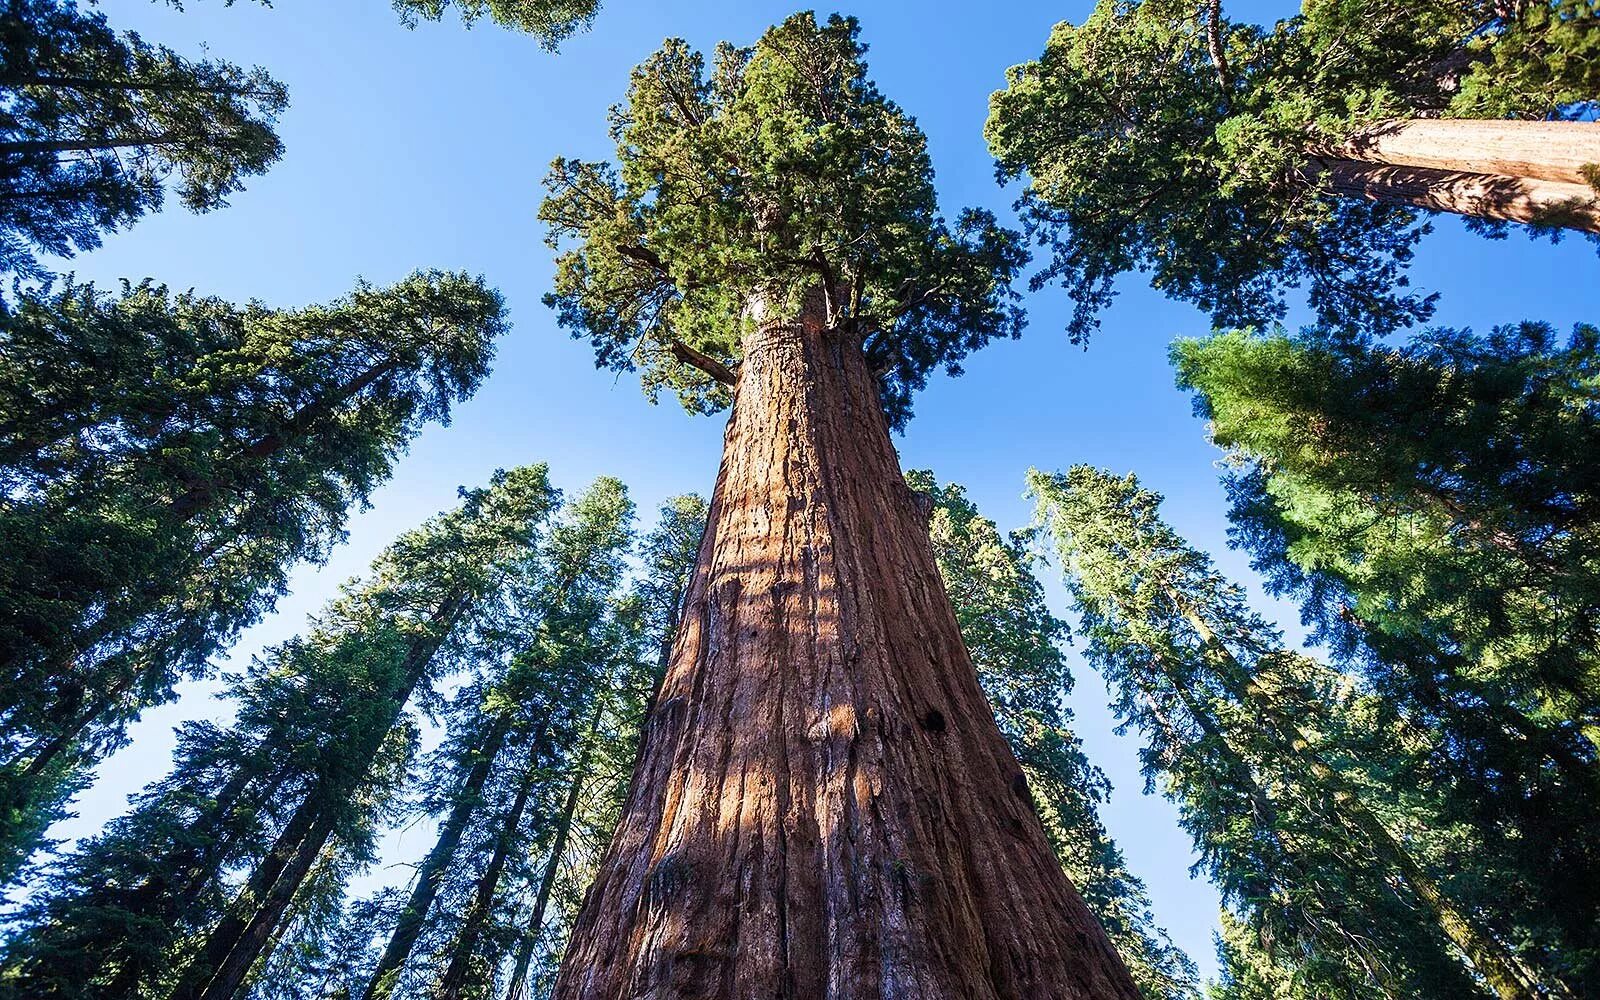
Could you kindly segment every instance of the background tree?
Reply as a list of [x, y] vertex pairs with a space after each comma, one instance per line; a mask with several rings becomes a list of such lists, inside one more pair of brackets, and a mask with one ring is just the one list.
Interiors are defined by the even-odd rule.
[[1578, 117], [1599, 92], [1600, 10], [1592, 0], [1505, 4], [1306, 1], [1300, 14], [1268, 29], [1225, 21], [1220, 5], [1161, 0], [1103, 0], [1081, 26], [1057, 24], [1041, 59], [1011, 69], [1007, 89], [993, 95], [987, 133], [1002, 179], [1028, 178], [1020, 207], [1032, 235], [1053, 252], [1034, 287], [1059, 279], [1077, 302], [1069, 332], [1087, 337], [1123, 272], [1148, 269], [1154, 287], [1208, 311], [1219, 325], [1244, 325], [1282, 318], [1285, 289], [1303, 285], [1322, 325], [1385, 331], [1428, 316], [1433, 298], [1409, 291], [1404, 274], [1429, 211], [1450, 211], [1493, 223], [1507, 220], [1600, 231], [1600, 196], [1591, 185], [1600, 155], [1600, 127], [1590, 122], [1544, 120]]
[[1008, 284], [1025, 257], [1016, 237], [973, 210], [948, 225], [938, 214], [923, 134], [868, 81], [854, 21], [800, 14], [771, 29], [750, 49], [721, 46], [712, 65], [675, 39], [635, 70], [626, 101], [611, 117], [620, 166], [557, 160], [542, 213], [560, 253], [552, 302], [562, 323], [593, 342], [601, 366], [643, 369], [646, 390], [673, 389], [690, 409], [711, 410], [734, 399], [721, 472], [683, 620], [619, 827], [575, 927], [554, 995], [564, 999], [657, 991], [713, 998], [745, 993], [1095, 996], [1133, 998], [1138, 992], [1097, 923], [1067, 882], [1033, 810], [1020, 769], [994, 723], [940, 583], [922, 512], [903, 479], [887, 434], [930, 371], [1021, 325]]
[[286, 89], [259, 67], [247, 70], [220, 60], [190, 61], [135, 34], [114, 32], [98, 9], [82, 9], [72, 0], [5, 0], [0, 6], [0, 91], [6, 110], [0, 117], [0, 270], [41, 277], [35, 252], [66, 256], [100, 246], [101, 237], [161, 207], [168, 182], [176, 178], [176, 192], [186, 208], [201, 212], [224, 206], [246, 177], [265, 172], [283, 153], [274, 128], [288, 101]]
[[1045, 829], [1067, 875], [1101, 923], [1147, 1000], [1182, 1000], [1199, 997], [1198, 973], [1192, 961], [1156, 926], [1145, 886], [1127, 867], [1124, 857], [1099, 819], [1099, 807], [1109, 796], [1110, 786], [1103, 774], [1088, 761], [1071, 727], [1071, 713], [1064, 703], [1074, 682], [1060, 647], [1070, 637], [1066, 623], [1051, 615], [1035, 570], [1037, 559], [1022, 537], [1003, 538], [993, 522], [983, 517], [958, 484], [939, 485], [930, 472], [915, 469], [907, 474], [908, 484], [933, 502], [930, 533], [942, 580], [996, 720], [1021, 765]]
[[134, 811], [61, 861], [25, 910], [25, 928], [5, 948], [3, 987], [20, 997], [238, 996], [256, 962], [293, 918], [307, 918], [337, 898], [345, 872], [370, 860], [375, 824], [393, 797], [415, 747], [415, 724], [405, 715], [405, 705], [474, 649], [473, 637], [504, 599], [504, 588], [542, 536], [557, 498], [541, 465], [497, 474], [489, 488], [463, 493], [463, 505], [400, 537], [375, 564], [368, 582], [350, 584], [305, 636], [271, 649], [233, 684], [239, 715], [229, 728], [193, 723], [183, 729], [177, 770], [142, 795]]
[[566, 793], [550, 844], [541, 860], [533, 897], [522, 925], [506, 991], [507, 1000], [547, 995], [563, 957], [576, 913], [620, 816], [639, 754], [644, 726], [670, 658], [686, 595], [705, 529], [707, 510], [704, 498], [690, 494], [671, 498], [659, 509], [656, 527], [642, 539], [637, 553], [641, 566], [626, 603], [619, 608], [615, 670], [604, 703], [597, 706], [585, 738], [571, 766]]
[[544, 47], [552, 51], [564, 40], [578, 31], [589, 27], [600, 7], [600, 0], [392, 0], [394, 7], [407, 27], [413, 27], [421, 20], [439, 21], [452, 6], [469, 26], [485, 16], [504, 27], [525, 32], [539, 40]]
[[1119, 478], [1080, 465], [1061, 475], [1029, 473], [1041, 520], [1056, 541], [1090, 646], [1086, 652], [1112, 685], [1119, 715], [1145, 732], [1147, 774], [1176, 799], [1208, 869], [1251, 927], [1262, 952], [1309, 986], [1308, 995], [1456, 997], [1473, 993], [1478, 983], [1505, 999], [1569, 994], [1560, 976], [1567, 953], [1531, 946], [1547, 923], [1540, 903], [1482, 889], [1495, 880], [1495, 860], [1462, 848], [1486, 844], [1480, 832], [1443, 823], [1434, 785], [1414, 770], [1415, 745], [1432, 737], [1411, 732], [1411, 721], [1318, 663], [1284, 648], [1278, 632], [1248, 609], [1242, 593], [1160, 520], [1157, 495], [1141, 489], [1133, 476]]
[[4, 725], [0, 794], [0, 855], [8, 873], [28, 852], [81, 768], [119, 740], [123, 724], [144, 706], [165, 700], [178, 678], [203, 671], [210, 657], [271, 607], [294, 563], [319, 558], [340, 538], [346, 512], [388, 476], [392, 462], [426, 421], [447, 421], [452, 403], [469, 395], [483, 378], [505, 321], [499, 294], [465, 275], [429, 271], [382, 289], [362, 284], [345, 300], [297, 310], [242, 307], [142, 283], [111, 296], [84, 285], [25, 295], [0, 316], [0, 540], [9, 555], [0, 574], [0, 720]]
[[1591, 962], [1574, 942], [1595, 940], [1600, 869], [1591, 832], [1600, 820], [1596, 762], [1600, 736], [1600, 572], [1593, 506], [1600, 469], [1596, 465], [1595, 329], [1581, 325], [1565, 340], [1544, 324], [1525, 323], [1478, 335], [1438, 329], [1400, 347], [1307, 331], [1298, 336], [1231, 333], [1175, 346], [1180, 384], [1195, 391], [1216, 443], [1229, 451], [1234, 529], [1275, 591], [1301, 598], [1306, 619], [1341, 659], [1361, 668], [1376, 690], [1442, 735], [1431, 765], [1458, 788], [1458, 807], [1481, 828], [1503, 831], [1492, 849], [1560, 925], [1575, 969]]

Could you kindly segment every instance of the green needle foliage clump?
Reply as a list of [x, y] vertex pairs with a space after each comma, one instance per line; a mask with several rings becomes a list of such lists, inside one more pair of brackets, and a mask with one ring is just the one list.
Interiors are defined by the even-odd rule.
[[856, 21], [836, 16], [821, 24], [801, 13], [768, 31], [752, 48], [719, 45], [710, 66], [682, 40], [673, 39], [634, 71], [626, 101], [611, 112], [618, 164], [557, 159], [546, 181], [550, 193], [541, 210], [558, 257], [554, 292], [547, 297], [562, 325], [593, 342], [598, 365], [620, 371], [642, 370], [647, 392], [672, 391], [691, 412], [710, 412], [725, 405], [751, 315], [794, 314], [807, 291], [822, 290], [829, 324], [854, 333], [881, 381], [884, 406], [895, 424], [909, 418], [911, 397], [936, 367], [958, 372], [960, 359], [996, 336], [1017, 336], [1023, 319], [1008, 285], [1027, 258], [1020, 238], [982, 210], [965, 210], [950, 224], [938, 212], [925, 138], [913, 120], [869, 82]]
[[383, 289], [362, 284], [346, 299], [293, 311], [231, 304], [146, 283], [109, 294], [81, 284], [27, 294], [0, 312], [0, 543], [9, 555], [0, 573], [0, 713], [5, 728], [0, 803], [0, 869], [21, 859], [72, 776], [120, 738], [123, 723], [145, 706], [165, 700], [177, 679], [204, 671], [209, 658], [272, 607], [294, 563], [321, 558], [341, 537], [346, 514], [388, 476], [393, 462], [425, 423], [441, 420], [482, 381], [505, 323], [501, 298], [478, 278], [430, 271]]
[[600, 0], [392, 0], [394, 7], [406, 26], [415, 26], [419, 20], [439, 21], [453, 7], [464, 22], [469, 26], [486, 16], [502, 26], [530, 34], [548, 49], [554, 50], [562, 41], [591, 24], [600, 6]]
[[102, 236], [160, 208], [169, 184], [187, 209], [202, 212], [226, 205], [228, 196], [242, 189], [244, 178], [264, 172], [284, 151], [273, 128], [288, 102], [286, 88], [259, 67], [247, 70], [219, 60], [190, 61], [135, 34], [114, 32], [101, 13], [66, 0], [5, 0], [0, 10], [0, 172], [0, 270], [40, 276], [36, 251], [63, 256], [99, 247]]
[[1371, 632], [1403, 642], [1429, 643], [1469, 659], [1477, 696], [1524, 714], [1543, 728], [1600, 738], [1600, 537], [1594, 526], [1600, 495], [1600, 366], [1596, 360], [1600, 331], [1581, 325], [1565, 340], [1546, 324], [1529, 323], [1497, 328], [1484, 338], [1462, 330], [1436, 329], [1401, 347], [1307, 332], [1297, 337], [1236, 332], [1178, 343], [1174, 353], [1180, 386], [1193, 390], [1216, 443], [1231, 455], [1233, 514], [1239, 535], [1280, 589], [1307, 596], [1307, 613], [1335, 642], [1357, 645]]
[[1306, 1], [1300, 14], [1269, 29], [1226, 21], [1219, 6], [1163, 0], [1102, 0], [1082, 25], [1057, 24], [1040, 59], [1011, 69], [1007, 89], [993, 95], [987, 134], [1003, 180], [1027, 178], [1020, 206], [1031, 235], [1053, 255], [1033, 286], [1060, 281], [1077, 302], [1069, 333], [1085, 338], [1114, 296], [1114, 280], [1129, 271], [1148, 271], [1154, 288], [1197, 305], [1222, 326], [1258, 324], [1282, 317], [1288, 289], [1303, 286], [1321, 325], [1385, 332], [1430, 315], [1434, 298], [1410, 290], [1404, 273], [1426, 225], [1416, 207], [1329, 197], [1310, 156], [1378, 123], [1417, 117], [1541, 118], [1578, 114], [1600, 91], [1600, 7], [1592, 0], [1512, 4]]

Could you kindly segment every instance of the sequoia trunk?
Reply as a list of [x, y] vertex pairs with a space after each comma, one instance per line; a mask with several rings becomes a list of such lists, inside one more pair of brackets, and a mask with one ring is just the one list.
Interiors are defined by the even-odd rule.
[[1067, 881], [1039, 825], [1021, 769], [994, 723], [940, 580], [920, 499], [905, 484], [856, 334], [826, 327], [814, 297], [794, 323], [764, 322], [747, 337], [717, 486], [673, 658], [655, 703], [624, 814], [575, 928], [553, 995], [561, 1000], [769, 997], [1134, 1000], [1140, 995], [1098, 924]]
[[1337, 147], [1315, 150], [1314, 167], [1325, 172], [1333, 193], [1500, 221], [1508, 221], [1600, 232], [1600, 124], [1595, 123], [1433, 119], [1391, 123], [1365, 131]]

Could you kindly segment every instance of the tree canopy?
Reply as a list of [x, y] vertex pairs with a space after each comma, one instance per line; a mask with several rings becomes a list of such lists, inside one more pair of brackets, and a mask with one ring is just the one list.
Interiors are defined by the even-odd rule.
[[199, 213], [224, 206], [247, 177], [265, 172], [284, 151], [274, 128], [288, 101], [286, 88], [259, 67], [247, 69], [219, 60], [192, 61], [132, 33], [117, 33], [98, 10], [81, 8], [72, 0], [6, 0], [0, 18], [0, 94], [6, 109], [0, 116], [0, 270], [41, 277], [36, 252], [65, 256], [99, 247], [103, 233], [121, 228], [161, 206], [170, 183], [184, 206]]
[[852, 330], [880, 379], [885, 408], [896, 424], [909, 417], [911, 395], [937, 367], [958, 373], [960, 359], [996, 336], [1016, 336], [1023, 320], [1009, 284], [1027, 257], [1019, 237], [982, 210], [963, 210], [951, 224], [939, 214], [925, 139], [911, 118], [870, 83], [855, 20], [836, 16], [820, 24], [809, 14], [799, 14], [768, 30], [753, 47], [719, 46], [711, 62], [675, 38], [634, 71], [626, 101], [611, 111], [611, 135], [617, 146], [616, 164], [557, 159], [546, 181], [549, 194], [540, 210], [558, 255], [555, 289], [547, 298], [562, 325], [593, 343], [598, 365], [620, 371], [642, 370], [647, 393], [671, 390], [690, 411], [708, 412], [726, 405], [744, 330], [759, 318], [796, 313], [804, 294], [820, 288], [831, 326]]
[[600, 6], [600, 0], [392, 0], [394, 7], [407, 26], [415, 26], [419, 20], [440, 21], [452, 7], [468, 26], [487, 16], [497, 24], [532, 35], [548, 49], [554, 50], [562, 41], [591, 24]]
[[1416, 117], [1544, 118], [1580, 115], [1600, 90], [1598, 8], [1593, 0], [1506, 4], [1308, 1], [1298, 15], [1267, 28], [1225, 20], [1219, 3], [1197, 5], [1168, 0], [1102, 0], [1082, 25], [1057, 24], [1040, 59], [1010, 69], [1007, 89], [993, 95], [987, 134], [1003, 180], [1027, 178], [1019, 206], [1031, 235], [1052, 254], [1033, 287], [1059, 280], [1076, 301], [1069, 332], [1079, 340], [1094, 330], [1121, 274], [1148, 270], [1153, 287], [1198, 306], [1226, 327], [1281, 319], [1288, 289], [1303, 286], [1322, 325], [1384, 332], [1430, 316], [1435, 298], [1410, 289], [1404, 272], [1428, 223], [1414, 207], [1333, 197], [1311, 158], [1376, 125]]
[[1294, 997], [1469, 996], [1484, 990], [1509, 1000], [1568, 994], [1584, 934], [1553, 944], [1559, 924], [1508, 861], [1499, 830], [1454, 816], [1450, 797], [1464, 790], [1434, 779], [1426, 762], [1438, 737], [1370, 689], [1285, 646], [1278, 631], [1249, 608], [1242, 591], [1160, 519], [1159, 498], [1135, 479], [1078, 466], [1060, 474], [1029, 473], [1041, 520], [1056, 544], [1088, 643], [1086, 654], [1112, 686], [1117, 714], [1144, 733], [1146, 775], [1179, 803], [1181, 822], [1193, 834], [1204, 865], [1250, 931], [1232, 930], [1223, 956], [1243, 963], [1238, 978], [1249, 982], [1251, 953], [1283, 971]]
[[299, 309], [241, 306], [144, 283], [110, 294], [77, 283], [28, 293], [0, 312], [0, 538], [10, 555], [0, 576], [0, 667], [4, 673], [6, 851], [20, 850], [29, 837], [9, 828], [38, 821], [21, 789], [81, 751], [91, 760], [140, 708], [166, 699], [175, 680], [203, 670], [211, 656], [272, 607], [293, 564], [322, 558], [341, 537], [346, 513], [388, 477], [392, 464], [425, 422], [447, 421], [452, 405], [477, 389], [506, 325], [499, 294], [467, 275], [433, 272], [416, 274], [386, 289], [363, 284], [342, 301]]

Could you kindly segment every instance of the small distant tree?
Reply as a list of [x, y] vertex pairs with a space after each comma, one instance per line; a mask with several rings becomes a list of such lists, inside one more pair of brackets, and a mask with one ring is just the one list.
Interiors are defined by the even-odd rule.
[[681, 40], [670, 40], [633, 73], [626, 101], [611, 115], [619, 165], [557, 160], [541, 213], [560, 252], [552, 302], [562, 323], [592, 342], [601, 366], [642, 370], [646, 391], [671, 390], [693, 411], [733, 405], [719, 478], [678, 641], [647, 725], [643, 749], [618, 829], [578, 918], [553, 995], [564, 1000], [653, 991], [712, 998], [760, 994], [975, 995], [1138, 997], [1137, 989], [1097, 922], [1065, 878], [1027, 793], [1025, 776], [994, 722], [940, 581], [920, 501], [905, 484], [887, 432], [909, 417], [911, 395], [936, 368], [957, 369], [965, 354], [1021, 327], [1009, 283], [1026, 258], [1018, 237], [976, 210], [948, 222], [938, 212], [923, 134], [869, 82], [854, 20], [795, 15], [745, 50], [723, 44], [710, 66]]
[[344, 300], [298, 310], [240, 307], [143, 283], [111, 296], [84, 285], [27, 295], [0, 316], [0, 542], [10, 554], [0, 572], [0, 704], [6, 758], [0, 768], [0, 855], [10, 867], [28, 853], [65, 781], [119, 740], [123, 724], [144, 706], [165, 700], [177, 679], [204, 671], [209, 658], [273, 605], [293, 564], [321, 558], [340, 537], [347, 512], [388, 476], [392, 462], [427, 421], [447, 421], [452, 404], [470, 394], [484, 377], [505, 320], [499, 295], [466, 274], [419, 273], [386, 289], [362, 285]]
[[1077, 302], [1069, 331], [1077, 339], [1090, 334], [1119, 274], [1148, 270], [1153, 287], [1199, 306], [1223, 326], [1258, 324], [1282, 317], [1286, 289], [1303, 285], [1322, 325], [1385, 331], [1428, 316], [1434, 299], [1409, 290], [1404, 273], [1432, 210], [1463, 214], [1496, 232], [1508, 221], [1600, 232], [1600, 125], [1576, 120], [1600, 91], [1600, 7], [1593, 1], [1415, 3], [1307, 0], [1300, 14], [1269, 29], [1226, 21], [1219, 1], [1103, 0], [1081, 25], [1057, 24], [1040, 59], [1011, 69], [1007, 89], [993, 95], [987, 133], [1002, 179], [1027, 178], [1020, 206], [1030, 231], [1053, 254], [1034, 286], [1060, 280]]
[[244, 178], [265, 172], [283, 153], [274, 128], [288, 101], [286, 89], [259, 67], [247, 70], [221, 60], [190, 61], [133, 33], [116, 33], [99, 10], [83, 9], [71, 0], [5, 0], [0, 6], [0, 94], [7, 110], [0, 117], [0, 270], [40, 276], [36, 252], [67, 256], [99, 246], [103, 235], [160, 208], [170, 181], [184, 206], [199, 213], [227, 205], [227, 197], [242, 189]]

